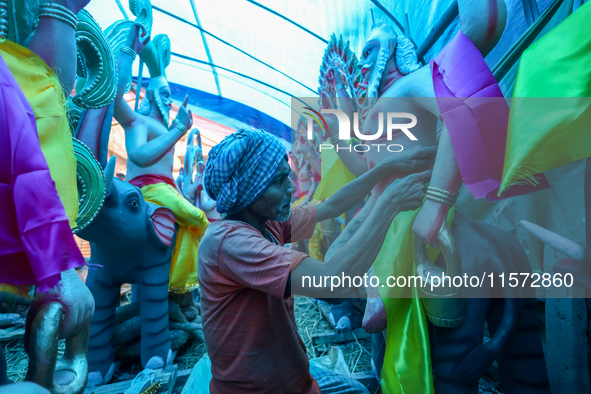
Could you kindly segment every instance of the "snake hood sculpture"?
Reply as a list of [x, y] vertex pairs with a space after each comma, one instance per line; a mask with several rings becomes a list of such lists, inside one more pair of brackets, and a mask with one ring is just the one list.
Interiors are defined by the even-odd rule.
[[[375, 102], [378, 97], [378, 89], [380, 85], [384, 71], [386, 70], [387, 62], [395, 56], [396, 65], [401, 73], [405, 75], [417, 70], [419, 66], [416, 53], [410, 40], [403, 35], [397, 35], [394, 29], [385, 23], [373, 24], [371, 33], [363, 50], [362, 56], [357, 66], [364, 76], [369, 72], [369, 79], [367, 85], [367, 96], [371, 102]], [[377, 55], [371, 55], [372, 50], [378, 50]]]
[[[169, 123], [169, 112], [171, 108], [170, 91], [165, 72], [166, 67], [170, 64], [171, 56], [170, 41], [167, 35], [162, 34], [156, 36], [142, 51], [140, 55], [147, 66], [149, 70], [151, 78], [147, 90], [152, 92], [154, 101], [163, 120], [164, 125], [168, 127]], [[142, 101], [138, 110], [139, 114], [147, 115], [151, 109], [150, 94], [146, 93]]]

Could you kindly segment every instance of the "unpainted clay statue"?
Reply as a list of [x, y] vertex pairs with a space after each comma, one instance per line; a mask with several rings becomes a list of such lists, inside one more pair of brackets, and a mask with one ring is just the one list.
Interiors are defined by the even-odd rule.
[[[447, 123], [450, 115], [442, 105], [441, 86], [451, 89], [445, 97], [469, 97], [473, 95], [487, 97], [492, 108], [504, 104], [498, 88], [500, 99], [485, 90], [489, 81], [474, 82], [466, 73], [487, 68], [482, 58], [496, 45], [504, 29], [507, 8], [502, 0], [479, 1], [459, 0], [458, 4], [460, 15], [461, 30], [446, 48], [445, 58], [436, 57], [430, 66], [419, 66], [411, 41], [385, 24], [375, 24], [357, 65], [362, 75], [367, 93], [361, 107], [349, 97], [345, 78], [337, 82], [338, 70], [333, 71], [336, 95], [342, 98], [340, 107], [352, 121], [354, 110], [366, 115], [359, 118], [359, 128], [370, 142], [402, 145], [407, 149], [417, 144], [438, 147], [433, 173], [424, 205], [418, 213], [398, 215], [390, 230], [397, 238], [387, 238], [374, 265], [377, 276], [425, 275], [427, 271], [451, 274], [491, 272], [532, 272], [523, 249], [511, 235], [495, 227], [469, 219], [457, 210], [450, 212], [463, 182], [460, 165], [466, 162], [456, 159], [457, 151], [452, 143], [457, 136]], [[465, 299], [460, 289], [448, 288], [443, 293], [431, 294], [424, 298], [405, 298], [391, 289], [385, 299], [376, 291], [368, 301], [364, 323], [375, 332], [386, 328], [387, 345], [382, 378], [385, 385], [409, 384], [404, 390], [429, 390], [432, 384], [437, 393], [477, 393], [479, 379], [494, 360], [503, 365], [502, 382], [505, 392], [536, 393], [549, 393], [548, 380], [535, 311], [535, 300], [517, 300], [518, 294], [503, 300], [484, 298]], [[394, 133], [388, 141], [371, 138], [379, 128], [381, 113], [394, 112], [409, 112], [421, 120], [412, 129], [414, 140], [402, 132]], [[340, 158], [352, 173], [359, 176], [392, 154], [385, 149], [367, 151], [363, 157], [347, 149], [347, 142], [339, 140], [334, 143]], [[401, 172], [386, 178], [375, 187], [368, 202], [334, 244], [342, 244], [350, 238], [372, 210], [375, 202], [387, 185], [406, 174]], [[464, 77], [471, 82], [449, 81], [454, 70], [444, 69], [461, 63], [449, 61], [460, 53], [471, 53], [471, 66], [454, 75]], [[425, 245], [441, 249], [438, 266], [426, 260]], [[339, 129], [336, 116], [326, 116], [329, 133], [335, 139]], [[468, 188], [479, 197], [493, 195], [495, 190], [478, 190], [478, 186], [466, 181]], [[430, 375], [429, 351], [422, 340], [430, 337], [433, 381], [424, 377]], [[537, 371], [526, 374], [536, 377], [529, 381], [514, 379], [527, 368]], [[486, 345], [482, 343], [484, 328], [487, 321], [492, 338]], [[444, 121], [444, 126], [438, 140], [437, 135], [437, 120]], [[392, 109], [392, 100], [399, 97], [409, 99], [395, 101], [401, 105]], [[447, 227], [449, 214], [454, 214], [450, 231]], [[413, 267], [413, 253], [417, 261], [416, 274]], [[407, 246], [415, 237], [415, 249]], [[438, 78], [439, 71], [444, 75], [442, 83]], [[533, 354], [532, 359], [524, 358], [525, 354]], [[463, 89], [460, 93], [453, 90], [459, 86]], [[430, 320], [427, 325], [422, 310]], [[454, 292], [461, 297], [451, 299]]]

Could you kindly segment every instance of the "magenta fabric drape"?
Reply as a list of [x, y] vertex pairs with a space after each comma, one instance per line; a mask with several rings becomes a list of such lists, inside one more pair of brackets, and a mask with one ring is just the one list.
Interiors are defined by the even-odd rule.
[[47, 164], [40, 147], [37, 132], [34, 113], [18, 84], [3, 59], [0, 56], [0, 283], [17, 285], [36, 285], [38, 291], [45, 291], [57, 284], [62, 271], [84, 265], [85, 261], [73, 237], [65, 211], [58, 195]]

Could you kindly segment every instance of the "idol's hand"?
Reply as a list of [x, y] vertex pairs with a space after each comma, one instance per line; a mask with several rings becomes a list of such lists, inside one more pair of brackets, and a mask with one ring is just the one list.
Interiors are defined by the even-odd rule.
[[326, 79], [328, 83], [334, 87], [338, 84], [342, 84], [346, 86], [347, 84], [346, 75], [343, 70], [339, 67], [335, 66], [333, 66], [328, 70]]
[[188, 109], [187, 108], [188, 100], [188, 96], [187, 94], [182, 105], [179, 109], [179, 110], [175, 119], [175, 122], [181, 123], [187, 130], [191, 130], [193, 123], [193, 119], [192, 112]]
[[149, 42], [151, 37], [147, 33], [145, 27], [139, 23], [134, 23], [129, 32], [127, 41], [127, 45], [132, 49], [138, 54], [142, 51]]
[[382, 162], [393, 171], [413, 172], [422, 171], [433, 168], [434, 163], [437, 150], [437, 146], [426, 147], [419, 145], [398, 153], [392, 153]]
[[71, 336], [77, 332], [84, 326], [89, 323], [94, 313], [94, 309], [95, 305], [93, 297], [87, 286], [82, 281], [74, 268], [61, 273], [61, 279], [55, 287], [48, 291], [43, 293], [36, 293], [29, 314], [28, 320], [35, 317], [38, 310], [48, 302], [55, 301], [59, 302], [62, 306], [65, 316], [61, 329], [59, 334], [60, 338], [66, 338]]
[[443, 222], [446, 218], [450, 207], [445, 204], [430, 200], [425, 200], [424, 204], [417, 216], [414, 222], [412, 230], [416, 237], [421, 241], [435, 248], [439, 248], [436, 239]]
[[[196, 201], [196, 194], [199, 186], [200, 186], [202, 178], [202, 173], [201, 175], [198, 171], [195, 175], [195, 179], [193, 181], [193, 172], [192, 169], [189, 176], [185, 176], [184, 181], [184, 190], [186, 190], [187, 198], [192, 202]], [[197, 156], [194, 152], [199, 148], [195, 146], [189, 146], [187, 154], [192, 154], [191, 170], [196, 163]]]
[[433, 172], [429, 170], [419, 173], [415, 173], [397, 180], [388, 186], [378, 200], [379, 203], [394, 204], [398, 211], [409, 211], [414, 210], [420, 207], [423, 201], [427, 188], [426, 183], [428, 183]]
[[[339, 124], [337, 116], [333, 114], [323, 114], [327, 126], [327, 130], [326, 132], [329, 138], [335, 135], [338, 135], [339, 131]], [[324, 109], [335, 109], [331, 99], [324, 93], [322, 93], [323, 97], [322, 100]]]

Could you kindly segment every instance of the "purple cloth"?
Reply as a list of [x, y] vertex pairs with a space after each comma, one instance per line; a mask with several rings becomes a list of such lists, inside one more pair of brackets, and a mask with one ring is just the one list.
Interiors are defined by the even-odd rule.
[[36, 285], [39, 291], [45, 291], [57, 284], [63, 271], [84, 265], [85, 261], [73, 237], [66, 214], [57, 192], [39, 143], [34, 113], [27, 100], [3, 59], [0, 56], [0, 265], [0, 282], [15, 285]]
[[451, 140], [463, 181], [475, 198], [486, 198], [490, 201], [528, 193], [550, 187], [543, 173], [536, 176], [537, 185], [526, 183], [508, 188], [500, 197], [498, 196], [503, 170], [509, 114], [509, 108], [495, 79], [477, 48], [460, 30], [441, 52], [430, 62], [436, 99]]

